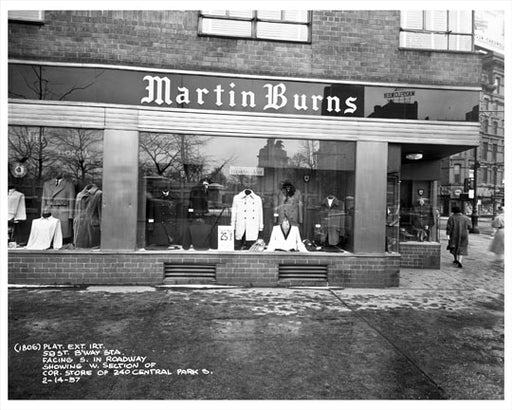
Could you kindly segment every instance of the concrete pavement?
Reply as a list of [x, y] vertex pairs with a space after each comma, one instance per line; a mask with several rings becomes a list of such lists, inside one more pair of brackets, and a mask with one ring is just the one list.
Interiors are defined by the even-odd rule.
[[[9, 395], [11, 399], [144, 399], [148, 400], [213, 399], [308, 399], [365, 400], [409, 399], [490, 400], [502, 405], [504, 397], [504, 309], [503, 270], [488, 251], [492, 230], [482, 223], [481, 234], [470, 236], [470, 253], [461, 269], [453, 266], [449, 252], [443, 250], [441, 270], [401, 269], [401, 287], [388, 289], [268, 288], [157, 289], [150, 287], [92, 287], [76, 290], [15, 288], [9, 291], [9, 346], [38, 343], [96, 343], [118, 352], [114, 356], [137, 355], [146, 357], [159, 368], [168, 369], [169, 375], [142, 377], [128, 374], [83, 377], [78, 383], [41, 384], [41, 352], [18, 352], [9, 348]], [[195, 377], [182, 377], [177, 370], [189, 367], [206, 370]], [[97, 361], [106, 360], [106, 353], [96, 353]], [[441, 232], [442, 246], [446, 247], [446, 236]], [[488, 401], [484, 407], [493, 408]]]

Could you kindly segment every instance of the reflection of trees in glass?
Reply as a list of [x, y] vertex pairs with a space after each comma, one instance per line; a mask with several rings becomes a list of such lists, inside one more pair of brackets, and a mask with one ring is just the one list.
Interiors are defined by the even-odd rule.
[[[50, 139], [47, 135], [48, 129], [44, 127], [9, 127], [9, 161], [26, 161], [29, 173], [37, 182], [48, 178], [57, 166], [57, 162], [64, 164], [65, 170], [78, 179], [85, 182], [87, 173], [91, 174], [93, 167], [83, 158], [79, 156], [85, 152], [86, 148], [82, 148], [83, 143], [71, 142], [69, 133], [81, 134], [79, 130], [65, 130], [60, 134], [64, 139], [64, 146], [76, 146], [75, 153], [76, 158], [57, 159], [54, 152], [46, 152], [50, 149], [54, 150]], [[9, 98], [15, 98], [49, 100], [63, 100], [75, 91], [84, 90], [92, 86], [97, 78], [103, 74], [104, 70], [99, 71], [89, 78], [81, 78], [79, 82], [71, 84], [62, 84], [59, 78], [49, 79], [46, 67], [39, 65], [31, 65], [30, 71], [18, 73], [22, 78], [27, 90], [27, 95], [15, 93], [9, 89]], [[91, 131], [83, 131], [84, 136]], [[83, 136], [78, 135], [78, 139], [82, 140]], [[71, 165], [73, 161], [79, 166]], [[101, 165], [101, 155], [99, 159]]]
[[300, 147], [297, 153], [292, 156], [289, 161], [291, 167], [300, 168], [317, 169], [318, 165], [317, 160], [318, 156], [317, 156], [319, 148], [319, 141], [311, 141], [300, 141]]
[[[9, 91], [9, 98], [37, 99], [42, 100], [54, 100], [61, 101], [76, 91], [86, 90], [93, 85], [97, 78], [104, 74], [105, 70], [94, 70], [92, 75], [87, 78], [84, 76], [80, 76], [80, 81], [76, 81], [71, 84], [64, 84], [60, 82], [61, 78], [54, 67], [48, 68], [41, 65], [32, 65], [27, 67], [30, 71], [25, 71], [21, 68], [17, 73], [23, 80], [27, 94], [15, 93], [11, 88]], [[51, 73], [54, 73], [52, 78], [50, 79]]]
[[149, 133], [141, 133], [140, 138], [140, 150], [139, 155], [141, 164], [145, 175], [157, 175], [171, 177], [183, 176], [188, 181], [196, 179], [194, 177], [201, 176], [205, 165], [205, 160], [200, 153], [200, 149], [207, 141], [207, 139], [192, 135]]
[[25, 162], [28, 174], [33, 179], [40, 181], [54, 177], [58, 169], [68, 174], [83, 184], [94, 181], [100, 183], [102, 170], [102, 132], [95, 130], [44, 128], [42, 134], [40, 128], [30, 127], [20, 127], [10, 126], [8, 139], [9, 149], [9, 162]]
[[51, 145], [48, 147], [52, 154], [54, 161], [51, 166], [50, 172], [54, 171], [57, 167], [63, 171], [70, 174], [82, 187], [88, 183], [93, 182], [100, 183], [102, 174], [102, 141], [103, 137], [101, 131], [81, 129], [48, 129], [48, 138]]
[[37, 180], [41, 180], [45, 177], [44, 172], [45, 168], [53, 162], [53, 157], [46, 150], [49, 144], [48, 138], [46, 137], [44, 128], [39, 128], [20, 126], [9, 126], [8, 135], [8, 152], [9, 162], [22, 162], [26, 163], [28, 175]]
[[222, 171], [225, 166], [231, 159], [224, 160], [220, 163], [213, 165], [209, 164], [214, 161], [204, 153], [206, 145], [212, 138], [193, 135], [150, 133], [141, 133], [140, 140], [139, 161], [144, 175], [155, 175], [164, 176], [170, 178], [183, 180], [186, 182], [197, 181], [204, 177], [208, 177], [215, 180], [220, 183], [225, 179]]

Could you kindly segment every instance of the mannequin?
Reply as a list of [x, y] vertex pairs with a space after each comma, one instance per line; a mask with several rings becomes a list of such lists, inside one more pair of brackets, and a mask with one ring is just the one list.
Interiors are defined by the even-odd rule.
[[65, 242], [71, 242], [73, 238], [73, 227], [75, 192], [75, 187], [72, 181], [63, 174], [62, 171], [58, 171], [55, 175], [55, 177], [48, 180], [43, 184], [43, 190], [41, 212], [45, 209], [51, 212], [52, 216], [60, 220], [61, 224], [63, 240]]
[[177, 211], [177, 200], [170, 190], [166, 188], [160, 191], [159, 197], [149, 197], [147, 201], [147, 206], [146, 211], [148, 223], [148, 230], [147, 243], [150, 245], [156, 245], [169, 246], [170, 244], [178, 242]]
[[287, 216], [285, 215], [281, 224], [273, 227], [269, 243], [266, 251], [273, 251], [277, 250], [286, 251], [293, 251], [308, 252], [301, 239], [300, 233], [297, 226], [291, 224]]
[[430, 234], [431, 229], [434, 223], [434, 218], [433, 207], [429, 203], [428, 198], [424, 198], [423, 196], [419, 196], [414, 207], [413, 230], [415, 234], [417, 239], [421, 242], [429, 240]]
[[345, 231], [345, 214], [344, 203], [340, 201], [335, 195], [330, 194], [321, 202], [320, 209], [320, 214], [321, 236], [320, 241], [323, 245], [330, 246], [335, 246], [344, 241]]
[[203, 217], [209, 212], [208, 207], [208, 189], [210, 182], [210, 180], [204, 177], [200, 182], [200, 183], [193, 187], [190, 192], [189, 201], [189, 216], [194, 217]]
[[282, 185], [280, 193], [278, 195], [278, 205], [276, 211], [278, 215], [278, 223], [281, 223], [286, 215], [290, 223], [297, 226], [303, 222], [303, 205], [301, 192], [289, 181], [285, 181]]
[[238, 194], [234, 196], [231, 213], [231, 224], [234, 228], [235, 236], [235, 249], [250, 248], [258, 238], [263, 228], [263, 209], [261, 197], [254, 193], [251, 188], [246, 188]]
[[76, 198], [74, 226], [74, 243], [76, 248], [88, 248], [95, 247], [100, 245], [100, 229], [102, 198], [102, 191], [94, 184], [89, 184], [79, 193]]

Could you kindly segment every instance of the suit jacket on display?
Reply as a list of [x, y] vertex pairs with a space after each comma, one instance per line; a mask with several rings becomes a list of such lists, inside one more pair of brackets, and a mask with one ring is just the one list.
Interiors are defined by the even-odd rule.
[[8, 194], [8, 220], [22, 221], [26, 220], [26, 211], [25, 198], [24, 194], [14, 189], [9, 189]]
[[322, 243], [326, 242], [330, 245], [337, 245], [340, 241], [340, 237], [345, 236], [345, 220], [344, 203], [340, 201], [334, 196], [328, 196], [321, 202], [320, 213], [320, 222], [322, 229]]
[[43, 192], [41, 212], [50, 212], [52, 216], [59, 219], [61, 223], [63, 237], [67, 238], [72, 236], [72, 220], [74, 216], [75, 187], [71, 180], [64, 178], [59, 180], [53, 179], [46, 181], [43, 186]]
[[281, 225], [277, 225], [273, 227], [271, 235], [267, 249], [267, 251], [282, 250], [287, 251], [292, 250], [304, 252], [307, 252], [306, 246], [302, 243], [300, 233], [298, 227], [291, 225], [287, 235], [284, 233]]
[[59, 219], [50, 216], [45, 218], [43, 217], [35, 219], [32, 222], [31, 230], [26, 249], [43, 250], [48, 249], [53, 246], [54, 249], [58, 249], [62, 248], [62, 237], [61, 224]]
[[263, 230], [263, 212], [262, 199], [252, 191], [248, 194], [244, 191], [234, 196], [231, 213], [231, 224], [234, 228], [236, 240], [241, 240], [245, 232], [245, 240], [252, 241], [258, 239], [259, 232]]
[[189, 209], [192, 209], [191, 213], [195, 217], [201, 217], [208, 213], [208, 190], [202, 184], [192, 187], [189, 198]]
[[76, 196], [74, 227], [74, 243], [77, 248], [88, 248], [100, 245], [100, 224], [101, 218], [102, 192], [95, 184], [89, 184]]
[[168, 245], [179, 240], [177, 210], [177, 201], [173, 196], [161, 194], [159, 198], [149, 198], [147, 201], [147, 220], [152, 222], [148, 225], [150, 229], [147, 236], [148, 244], [163, 245]]

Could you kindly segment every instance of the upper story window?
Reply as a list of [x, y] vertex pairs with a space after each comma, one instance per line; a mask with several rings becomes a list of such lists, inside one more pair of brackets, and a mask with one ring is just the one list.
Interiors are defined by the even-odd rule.
[[488, 119], [484, 119], [482, 124], [483, 126], [483, 131], [484, 133], [488, 133], [489, 125], [489, 121]]
[[400, 41], [400, 47], [419, 49], [446, 50], [451, 51], [473, 51], [473, 12], [470, 10], [403, 10], [401, 14]]
[[499, 125], [498, 121], [493, 121], [493, 130], [492, 130], [494, 135], [498, 135], [498, 131]]
[[493, 144], [492, 159], [493, 161], [497, 161], [498, 153], [498, 144], [494, 143], [496, 144]]
[[199, 34], [204, 35], [272, 40], [300, 42], [310, 42], [311, 14], [308, 10], [269, 10], [261, 11], [247, 10], [243, 11], [225, 10], [201, 10], [199, 16]]
[[488, 98], [484, 98], [483, 101], [482, 109], [485, 111], [489, 111], [489, 100]]
[[9, 20], [29, 22], [36, 23], [44, 23], [44, 11], [38, 10], [17, 10], [15, 11], [8, 11], [8, 18]]
[[488, 151], [488, 142], [482, 142], [482, 149], [480, 154], [480, 158], [483, 160], [487, 161]]
[[496, 76], [495, 79], [494, 84], [496, 88], [495, 89], [495, 93], [498, 94], [502, 94], [502, 83], [501, 78], [500, 76]]
[[461, 165], [459, 164], [454, 164], [453, 169], [453, 181], [456, 185], [457, 184], [461, 182]]

